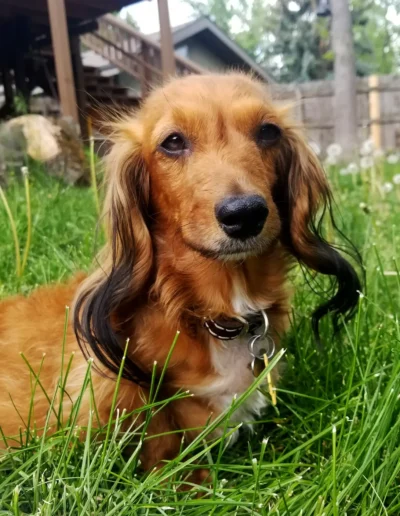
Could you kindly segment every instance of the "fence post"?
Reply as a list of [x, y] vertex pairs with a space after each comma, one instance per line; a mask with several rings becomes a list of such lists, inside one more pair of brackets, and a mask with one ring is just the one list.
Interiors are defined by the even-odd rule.
[[300, 123], [303, 127], [305, 118], [304, 113], [304, 109], [302, 93], [300, 87], [296, 87], [295, 90], [296, 105], [297, 109], [297, 115]]
[[372, 75], [368, 78], [369, 92], [369, 108], [370, 130], [370, 137], [374, 143], [376, 149], [382, 149], [382, 132], [381, 107], [379, 85], [379, 75]]

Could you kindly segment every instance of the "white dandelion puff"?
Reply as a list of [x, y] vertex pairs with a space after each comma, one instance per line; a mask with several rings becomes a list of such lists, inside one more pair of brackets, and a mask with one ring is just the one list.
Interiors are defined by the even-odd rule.
[[321, 149], [319, 145], [316, 142], [312, 141], [308, 143], [313, 152], [318, 156], [321, 154]]
[[374, 153], [374, 142], [370, 139], [365, 140], [363, 143], [360, 150], [360, 154], [363, 156], [368, 156]]
[[358, 173], [359, 171], [359, 166], [355, 163], [353, 162], [348, 165], [347, 170], [348, 174], [349, 174], [353, 175]]
[[360, 164], [361, 168], [365, 170], [373, 167], [374, 163], [373, 158], [370, 156], [363, 156], [360, 160]]
[[385, 193], [390, 193], [393, 189], [393, 184], [390, 182], [385, 182], [382, 187], [382, 191]]
[[390, 164], [397, 164], [399, 160], [399, 156], [396, 154], [391, 154], [387, 156], [387, 162]]
[[326, 156], [325, 165], [329, 166], [338, 164], [338, 157], [331, 155], [328, 154], [327, 158]]
[[395, 185], [400, 185], [400, 174], [397, 174], [393, 176], [392, 180]]
[[385, 156], [385, 152], [382, 149], [378, 148], [379, 149], [375, 149], [373, 153], [374, 158], [379, 159], [383, 158]]
[[342, 152], [342, 147], [337, 143], [332, 143], [334, 144], [330, 144], [327, 148], [327, 155], [333, 157], [338, 158], [341, 156]]
[[348, 168], [341, 168], [339, 172], [340, 175], [343, 176], [349, 175], [349, 171]]

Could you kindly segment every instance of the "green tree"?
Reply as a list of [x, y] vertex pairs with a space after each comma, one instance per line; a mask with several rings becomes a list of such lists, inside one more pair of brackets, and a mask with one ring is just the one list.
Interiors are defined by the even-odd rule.
[[400, 0], [353, 0], [353, 30], [358, 66], [358, 73], [361, 75], [373, 73], [382, 74], [396, 73], [399, 69], [400, 61]]
[[[246, 51], [278, 81], [282, 82], [303, 81], [332, 78], [334, 57], [331, 41], [331, 17], [319, 18], [316, 14], [318, 0], [186, 0], [198, 14], [208, 16]], [[399, 40], [399, 27], [395, 22], [396, 14], [400, 12], [400, 0], [352, 0], [351, 7], [357, 75], [364, 75], [375, 73], [391, 73], [397, 71], [399, 64], [400, 47]]]
[[259, 64], [265, 68], [279, 81], [286, 82], [297, 80], [303, 81], [324, 78], [332, 67], [332, 62], [330, 58], [326, 58], [325, 54], [329, 48], [329, 33], [327, 29], [328, 21], [318, 19], [316, 15], [313, 0], [230, 0], [187, 0], [197, 13], [208, 16], [221, 28], [251, 55]]

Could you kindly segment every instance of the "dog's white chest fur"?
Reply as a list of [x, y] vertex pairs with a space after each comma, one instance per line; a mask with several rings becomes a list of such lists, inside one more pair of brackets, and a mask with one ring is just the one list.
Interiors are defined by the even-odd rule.
[[[254, 381], [254, 376], [250, 366], [252, 358], [248, 348], [248, 336], [240, 337], [230, 341], [222, 341], [210, 336], [209, 346], [212, 364], [215, 374], [214, 379], [196, 390], [196, 394], [209, 399], [211, 405], [222, 411], [230, 407], [234, 396], [242, 394]], [[255, 417], [259, 416], [268, 403], [267, 398], [257, 390], [231, 415], [232, 422], [251, 423]], [[233, 292], [232, 306], [237, 313], [243, 316], [266, 308], [265, 303], [263, 307], [248, 297], [239, 282], [233, 284]]]
[[[210, 339], [210, 349], [213, 368], [217, 376], [215, 380], [208, 385], [206, 396], [212, 400], [213, 405], [218, 407], [221, 411], [230, 407], [234, 396], [242, 394], [254, 382], [254, 376], [250, 366], [252, 357], [249, 352], [247, 343], [248, 337], [243, 337], [227, 342], [219, 341], [213, 338]], [[251, 423], [255, 416], [259, 416], [267, 404], [267, 399], [261, 392], [255, 391], [232, 415], [231, 419], [235, 422]]]

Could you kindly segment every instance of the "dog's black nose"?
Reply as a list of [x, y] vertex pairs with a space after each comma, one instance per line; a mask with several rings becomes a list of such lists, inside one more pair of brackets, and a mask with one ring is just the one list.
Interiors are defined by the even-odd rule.
[[229, 197], [224, 199], [216, 206], [215, 211], [216, 217], [225, 233], [232, 238], [243, 240], [248, 238], [257, 236], [262, 231], [269, 212], [265, 200], [259, 195], [242, 195]]

